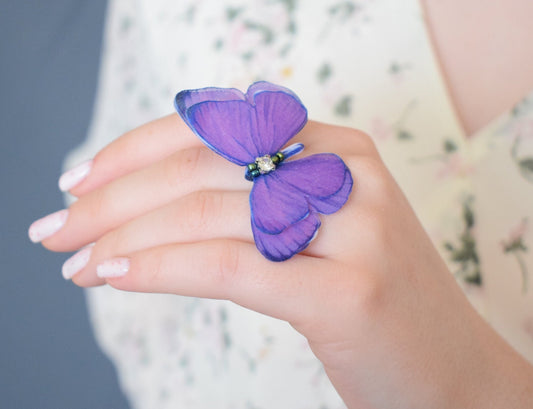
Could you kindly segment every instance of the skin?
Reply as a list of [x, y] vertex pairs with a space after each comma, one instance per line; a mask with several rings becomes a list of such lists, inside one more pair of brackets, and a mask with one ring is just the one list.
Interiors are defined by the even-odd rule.
[[533, 2], [529, 0], [421, 0], [434, 47], [453, 102], [459, 119], [463, 126], [466, 135], [472, 135], [496, 117], [507, 110], [533, 89], [533, 53], [530, 46], [533, 42], [533, 32], [531, 24], [533, 16]]
[[[322, 362], [333, 384], [349, 408], [529, 408], [533, 399], [533, 369], [495, 333], [472, 309], [430, 241], [400, 189], [384, 165], [371, 139], [360, 131], [310, 121], [295, 140], [308, 146], [304, 154], [331, 152], [341, 155], [353, 173], [355, 188], [346, 205], [337, 213], [324, 218], [320, 233], [305, 252], [283, 263], [269, 262], [256, 250], [249, 225], [248, 196], [251, 184], [243, 179], [242, 169], [213, 153], [173, 114], [133, 130], [112, 143], [96, 155], [90, 175], [71, 192], [80, 198], [72, 205], [65, 227], [42, 243], [52, 251], [70, 251], [96, 241], [89, 264], [72, 279], [79, 286], [110, 285], [120, 290], [168, 293], [230, 300], [247, 308], [287, 321], [307, 338], [313, 351]], [[131, 268], [125, 276], [103, 280], [95, 275], [96, 264], [118, 256], [130, 258]]]
[[[66, 225], [42, 244], [52, 251], [72, 251], [95, 241], [89, 264], [72, 279], [76, 284], [85, 287], [106, 284], [125, 291], [158, 292], [230, 300], [245, 307], [289, 322], [306, 339], [349, 409], [392, 408], [530, 408], [533, 401], [533, 368], [492, 330], [472, 308], [442, 261], [368, 136], [357, 130], [310, 122], [294, 141], [306, 144], [306, 151], [299, 156], [320, 152], [339, 153], [352, 172], [356, 186], [345, 206], [337, 213], [323, 218], [319, 234], [305, 252], [283, 263], [272, 263], [262, 257], [253, 244], [249, 222], [248, 196], [251, 184], [243, 179], [243, 170], [207, 150], [175, 114], [144, 125], [118, 138], [96, 155], [90, 175], [70, 192], [80, 199], [71, 206]], [[514, 103], [533, 86], [531, 71], [533, 54], [524, 52], [525, 44], [532, 44], [533, 36], [530, 26], [533, 4], [528, 0], [451, 1], [447, 2], [424, 0], [429, 27], [448, 87], [466, 134], [471, 134]], [[117, 256], [130, 258], [130, 271], [123, 277], [100, 279], [95, 274], [97, 264]], [[486, 38], [501, 39], [487, 44]], [[477, 17], [482, 9], [485, 18]]]

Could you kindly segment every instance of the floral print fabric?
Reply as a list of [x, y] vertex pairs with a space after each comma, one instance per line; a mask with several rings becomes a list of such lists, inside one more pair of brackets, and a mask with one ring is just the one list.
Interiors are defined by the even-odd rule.
[[[383, 158], [407, 196], [441, 254], [474, 306], [524, 356], [533, 362], [533, 249], [533, 94], [477, 134], [465, 136], [455, 116], [427, 34], [421, 7], [416, 0], [317, 1], [289, 0], [111, 0], [109, 6], [99, 86], [93, 121], [87, 141], [67, 158], [67, 168], [87, 158], [127, 130], [172, 111], [172, 98], [178, 90], [212, 85], [245, 89], [253, 81], [262, 79], [284, 85], [295, 91], [306, 105], [311, 119], [363, 129], [373, 137]], [[345, 407], [306, 342], [289, 324], [246, 310], [229, 302], [164, 295], [125, 293], [104, 287], [87, 290], [89, 309], [97, 340], [116, 366], [122, 386], [133, 408], [202, 408], [253, 409], [257, 408], [338, 409]]]

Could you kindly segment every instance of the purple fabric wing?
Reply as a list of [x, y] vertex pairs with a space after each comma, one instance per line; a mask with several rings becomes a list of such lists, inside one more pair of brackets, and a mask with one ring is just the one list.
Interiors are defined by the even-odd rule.
[[309, 205], [304, 195], [298, 190], [292, 188], [284, 183], [277, 175], [277, 170], [269, 174], [261, 176], [255, 179], [250, 196], [250, 206], [252, 215], [254, 215], [254, 225], [260, 230], [268, 234], [279, 234], [291, 225], [308, 216], [309, 212]]
[[[183, 91], [177, 94], [175, 100], [176, 110], [191, 129], [213, 150], [230, 161], [242, 166], [255, 162], [256, 158], [267, 154], [274, 155], [294, 136], [302, 129], [307, 120], [307, 111], [297, 96], [291, 90], [266, 82], [256, 82], [250, 86], [245, 94], [236, 89], [210, 88]], [[250, 196], [252, 230], [257, 247], [266, 258], [276, 261], [285, 260], [306, 248], [317, 232], [320, 225], [318, 213], [329, 214], [339, 210], [347, 200], [352, 188], [353, 182], [350, 172], [341, 159], [333, 154], [317, 154], [298, 160], [281, 162], [274, 171], [256, 178]], [[300, 151], [303, 146], [297, 145], [287, 151], [287, 158]]]
[[252, 221], [252, 230], [257, 248], [268, 259], [274, 261], [283, 261], [304, 250], [314, 238], [320, 226], [320, 221], [316, 213], [312, 212], [305, 218], [293, 224], [282, 232], [274, 235], [266, 233], [257, 228]]
[[274, 154], [280, 150], [285, 144], [303, 128], [307, 121], [307, 111], [300, 101], [297, 96], [287, 89], [264, 82], [260, 82], [252, 85], [247, 92], [247, 97], [254, 106], [256, 115], [256, 132], [253, 136], [260, 155], [269, 154]]
[[282, 163], [276, 170], [266, 175], [261, 176], [256, 179], [250, 197], [251, 212], [253, 216], [256, 227], [266, 233], [277, 234], [308, 215], [311, 210], [324, 214], [330, 214], [340, 209], [346, 201], [351, 191], [353, 183], [350, 172], [344, 163], [337, 155], [327, 153], [313, 155], [297, 160]]
[[265, 257], [275, 261], [285, 260], [305, 248], [314, 237], [320, 225], [317, 213], [330, 214], [340, 209], [347, 200], [352, 189], [353, 181], [349, 170], [338, 155], [325, 153], [314, 155], [301, 159], [280, 164], [276, 170], [255, 180], [250, 199], [252, 228], [257, 247]]
[[255, 147], [253, 139], [250, 136], [253, 131], [253, 109], [246, 101], [225, 101], [221, 102], [207, 101], [192, 106], [187, 111], [188, 118], [186, 121], [191, 128], [203, 141], [208, 146], [217, 153], [230, 161], [239, 165], [244, 166], [255, 161], [257, 148]]
[[322, 153], [309, 156], [301, 159], [288, 162], [281, 164], [275, 172], [278, 177], [282, 179], [284, 183], [299, 191], [304, 194], [311, 208], [320, 213], [325, 214], [330, 214], [335, 212], [343, 206], [352, 190], [353, 182], [350, 171], [339, 156], [329, 153]]
[[239, 89], [229, 88], [208, 87], [194, 90], [185, 90], [177, 94], [175, 101], [176, 109], [181, 110], [184, 112], [193, 105], [203, 102], [212, 101], [245, 100], [245, 96]]
[[179, 114], [192, 130], [212, 149], [227, 159], [239, 165], [244, 165], [254, 162], [256, 157], [275, 153], [304, 126], [307, 120], [307, 111], [295, 94], [285, 88], [265, 82], [258, 82], [251, 85], [245, 95], [237, 89], [210, 88], [182, 91], [176, 95], [175, 106]]

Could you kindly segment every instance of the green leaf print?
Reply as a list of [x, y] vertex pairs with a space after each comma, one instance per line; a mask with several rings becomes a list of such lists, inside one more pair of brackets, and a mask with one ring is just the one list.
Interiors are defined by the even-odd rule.
[[445, 139], [443, 144], [444, 152], [447, 153], [452, 153], [456, 151], [457, 151], [458, 148], [456, 142], [455, 142], [451, 139], [447, 139], [449, 138]]
[[284, 4], [285, 8], [287, 9], [288, 13], [292, 13], [295, 11], [297, 0], [280, 0], [280, 3]]
[[334, 112], [339, 116], [341, 116], [345, 117], [350, 115], [351, 113], [351, 106], [352, 98], [350, 95], [346, 95], [341, 98], [337, 103], [334, 108]]
[[533, 157], [527, 157], [518, 160], [518, 165], [521, 173], [524, 178], [530, 182], [533, 182]]
[[413, 139], [413, 137], [412, 133], [404, 129], [399, 129], [396, 133], [396, 135], [397, 139], [402, 140], [409, 140]]
[[317, 73], [318, 82], [321, 84], [325, 82], [331, 77], [332, 73], [332, 69], [329, 63], [324, 63], [319, 69]]
[[231, 21], [235, 19], [243, 10], [243, 8], [232, 7], [228, 7], [226, 10], [226, 19], [229, 21]]
[[270, 44], [274, 41], [275, 35], [272, 29], [263, 24], [262, 24], [249, 20], [244, 22], [245, 27], [250, 30], [254, 30], [260, 32], [263, 38], [263, 42], [266, 44]]
[[329, 8], [330, 15], [337, 17], [341, 22], [347, 20], [351, 16], [352, 16], [354, 12], [358, 10], [357, 6], [354, 2], [350, 1], [341, 1], [334, 5]]
[[455, 244], [449, 241], [444, 243], [444, 247], [450, 254], [450, 259], [458, 268], [455, 275], [470, 284], [482, 286], [482, 278], [480, 266], [480, 262], [477, 250], [476, 240], [473, 234], [473, 230], [475, 225], [475, 218], [472, 206], [473, 198], [469, 196], [463, 203], [462, 216], [464, 224], [463, 230]]

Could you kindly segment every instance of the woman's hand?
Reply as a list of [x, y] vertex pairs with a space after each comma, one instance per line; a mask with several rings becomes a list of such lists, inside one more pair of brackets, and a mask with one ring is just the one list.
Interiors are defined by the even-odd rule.
[[321, 360], [334, 386], [350, 408], [456, 408], [525, 407], [533, 400], [531, 367], [498, 337], [471, 308], [427, 236], [393, 178], [386, 169], [369, 137], [355, 130], [311, 122], [293, 140], [306, 144], [305, 154], [331, 152], [340, 155], [352, 172], [355, 187], [346, 205], [335, 214], [323, 217], [318, 236], [305, 251], [282, 263], [269, 262], [256, 250], [251, 231], [248, 199], [251, 183], [243, 179], [243, 169], [210, 152], [174, 113], [123, 135], [96, 155], [87, 176], [69, 191], [79, 198], [68, 210], [32, 225], [30, 234], [36, 242], [44, 236], [43, 245], [52, 251], [71, 251], [96, 242], [65, 263], [64, 274], [80, 286], [110, 285], [125, 291], [158, 292], [229, 300], [262, 313], [288, 321], [307, 338], [314, 353]]

